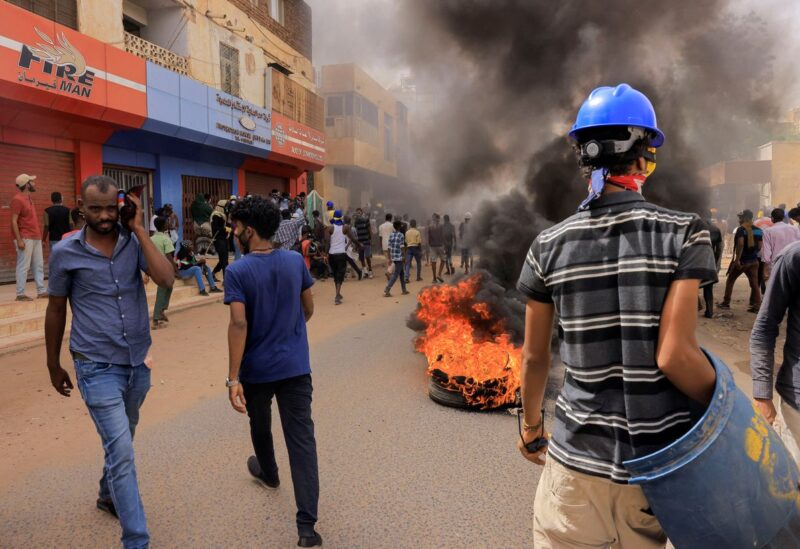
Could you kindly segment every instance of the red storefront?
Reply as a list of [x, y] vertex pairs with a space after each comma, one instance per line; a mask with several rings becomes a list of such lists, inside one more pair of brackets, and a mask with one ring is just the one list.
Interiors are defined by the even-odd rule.
[[307, 183], [307, 173], [322, 170], [325, 164], [325, 134], [293, 120], [273, 110], [272, 115], [272, 149], [266, 160], [248, 156], [239, 172], [240, 193], [248, 192], [252, 194], [267, 195], [273, 188], [281, 192], [288, 192], [293, 196], [302, 192], [308, 192]]
[[5, 2], [0, 2], [0, 229], [7, 236], [0, 239], [0, 282], [13, 280], [15, 255], [10, 235], [10, 200], [16, 191], [14, 180], [19, 173], [37, 175], [37, 192], [33, 197], [39, 215], [50, 205], [50, 195], [54, 190], [63, 193], [65, 206], [74, 206], [80, 182], [89, 175], [103, 173], [102, 145], [116, 129], [141, 127], [147, 113], [145, 61], [139, 58], [66, 27]]

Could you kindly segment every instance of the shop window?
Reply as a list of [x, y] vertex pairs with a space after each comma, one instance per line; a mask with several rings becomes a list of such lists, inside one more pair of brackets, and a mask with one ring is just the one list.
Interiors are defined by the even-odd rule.
[[77, 10], [77, 0], [9, 0], [11, 4], [15, 5], [63, 25], [76, 30], [78, 29]]
[[327, 116], [331, 117], [340, 116], [344, 116], [344, 101], [343, 96], [337, 95], [327, 97]]
[[221, 78], [220, 82], [222, 91], [235, 96], [240, 96], [239, 73], [239, 50], [224, 43], [220, 42], [220, 64]]

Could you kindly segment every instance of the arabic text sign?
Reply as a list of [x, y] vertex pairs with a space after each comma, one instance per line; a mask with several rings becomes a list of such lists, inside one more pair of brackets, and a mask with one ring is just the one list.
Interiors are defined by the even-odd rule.
[[209, 88], [208, 96], [209, 124], [208, 130], [210, 135], [218, 138], [222, 138], [263, 150], [269, 150], [271, 142], [271, 112], [265, 109], [214, 89]]
[[273, 152], [301, 160], [307, 163], [322, 167], [325, 163], [325, 134], [319, 131], [304, 125], [276, 112], [272, 112], [272, 148]]

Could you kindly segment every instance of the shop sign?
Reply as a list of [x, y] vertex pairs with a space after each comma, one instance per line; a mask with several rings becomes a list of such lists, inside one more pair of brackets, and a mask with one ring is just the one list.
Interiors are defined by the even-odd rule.
[[292, 120], [286, 116], [273, 112], [273, 143], [272, 148], [273, 152], [299, 159], [317, 165], [325, 165], [325, 134], [319, 131]]
[[212, 115], [211, 133], [243, 144], [265, 149], [269, 149], [271, 142], [271, 112], [246, 102], [218, 92], [215, 95], [216, 106], [211, 109]]
[[88, 69], [83, 54], [73, 45], [69, 41], [64, 33], [57, 35], [55, 40], [34, 26], [35, 33], [43, 40], [35, 45], [22, 44], [18, 64], [19, 69], [18, 80], [22, 83], [60, 93], [81, 97], [90, 98], [95, 78], [94, 72]]

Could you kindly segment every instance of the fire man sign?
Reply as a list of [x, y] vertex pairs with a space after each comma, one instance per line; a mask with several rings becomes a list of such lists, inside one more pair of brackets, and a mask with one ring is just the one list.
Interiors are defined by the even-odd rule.
[[88, 69], [84, 58], [80, 51], [71, 44], [63, 32], [56, 37], [57, 43], [49, 36], [37, 28], [33, 28], [42, 41], [35, 46], [23, 44], [18, 63], [20, 69], [18, 80], [33, 86], [45, 88], [86, 98], [90, 97], [94, 80], [94, 72]]

